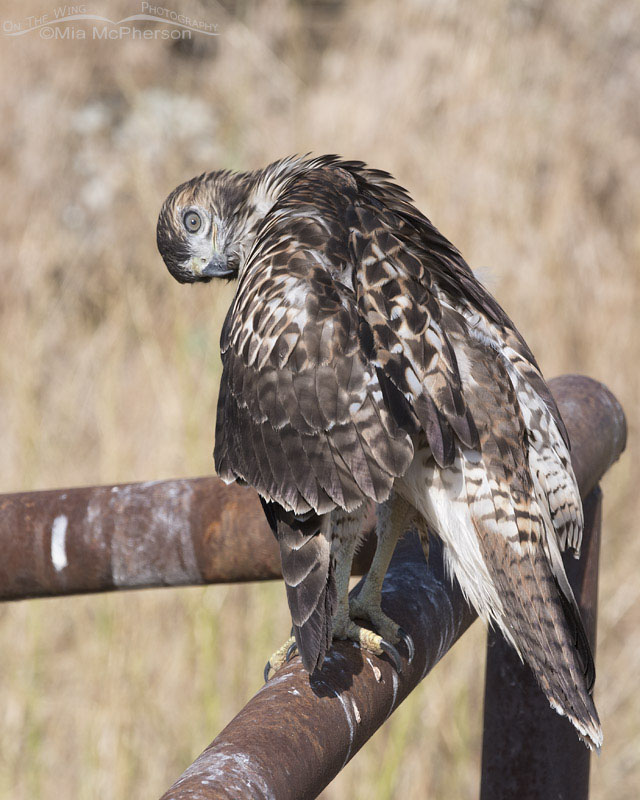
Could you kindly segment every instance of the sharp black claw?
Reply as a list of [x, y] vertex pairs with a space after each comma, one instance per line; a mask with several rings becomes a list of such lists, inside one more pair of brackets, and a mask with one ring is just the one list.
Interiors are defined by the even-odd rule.
[[269, 678], [269, 674], [271, 670], [271, 665], [270, 660], [268, 660], [265, 666], [263, 674], [265, 683], [268, 682]]
[[398, 628], [398, 635], [404, 643], [408, 653], [408, 664], [411, 664], [415, 654], [415, 648], [413, 640], [411, 636], [402, 628]]
[[381, 649], [390, 657], [398, 674], [402, 674], [402, 661], [400, 655], [398, 651], [395, 647], [385, 640], [381, 640], [380, 645]]
[[297, 643], [293, 642], [289, 647], [287, 650], [285, 658], [286, 663], [288, 663], [292, 657], [293, 657], [297, 650]]

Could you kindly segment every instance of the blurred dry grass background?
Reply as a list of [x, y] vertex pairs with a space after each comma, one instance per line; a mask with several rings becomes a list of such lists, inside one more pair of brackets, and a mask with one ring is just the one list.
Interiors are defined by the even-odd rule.
[[[605, 750], [592, 766], [592, 798], [636, 799], [640, 780], [640, 629], [638, 446], [640, 327], [640, 7], [635, 0], [586, 0], [576, 3], [535, 0], [488, 0], [480, 6], [450, 0], [298, 3], [273, 0], [208, 5], [182, 0], [175, 9], [219, 25], [220, 37], [195, 36], [189, 41], [44, 41], [35, 33], [1, 42], [0, 237], [0, 492], [209, 474], [219, 366], [218, 335], [229, 292], [216, 286], [180, 287], [169, 277], [155, 249], [154, 226], [161, 202], [173, 186], [198, 172], [219, 167], [254, 168], [292, 152], [338, 152], [390, 170], [485, 279], [529, 341], [547, 375], [580, 371], [606, 382], [626, 408], [630, 431], [629, 450], [605, 481], [605, 532], [602, 559], [597, 698], [605, 730]], [[262, 663], [287, 630], [288, 615], [281, 585], [158, 591], [8, 604], [0, 608], [0, 798], [15, 800], [155, 798], [162, 792], [260, 685]], [[478, 795], [484, 631], [477, 624], [322, 796], [328, 798], [472, 798]], [[88, 4], [87, 11], [118, 19], [140, 11], [134, 1]], [[3, 3], [4, 20], [52, 11], [45, 3]]]

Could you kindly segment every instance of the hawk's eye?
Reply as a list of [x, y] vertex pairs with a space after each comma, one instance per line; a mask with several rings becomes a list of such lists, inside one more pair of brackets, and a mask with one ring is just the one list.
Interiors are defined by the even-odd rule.
[[196, 233], [199, 231], [203, 224], [201, 216], [195, 211], [189, 211], [184, 215], [183, 219], [183, 223], [187, 231], [191, 233]]

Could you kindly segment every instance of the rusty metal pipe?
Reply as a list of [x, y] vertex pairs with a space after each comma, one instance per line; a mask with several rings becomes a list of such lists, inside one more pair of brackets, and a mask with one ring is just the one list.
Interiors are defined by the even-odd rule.
[[[0, 495], [0, 600], [7, 600], [135, 588], [221, 583], [281, 578], [279, 551], [255, 493], [247, 488], [226, 485], [214, 477]], [[371, 544], [358, 555], [355, 574], [363, 574], [369, 568]]]
[[0, 565], [0, 599], [11, 599], [167, 585], [183, 585], [279, 576], [278, 553], [257, 500], [250, 490], [237, 487], [228, 488], [215, 478], [190, 479], [5, 495], [0, 497], [0, 545], [3, 555]]
[[[396, 550], [383, 589], [383, 607], [413, 638], [417, 650], [413, 661], [399, 676], [385, 659], [365, 654], [349, 643], [336, 643], [320, 674], [310, 679], [296, 658], [263, 687], [163, 796], [162, 800], [203, 800], [241, 797], [291, 799], [316, 797], [464, 632], [475, 618], [456, 585], [451, 585], [444, 575], [440, 547], [434, 542], [427, 567], [415, 536], [406, 536]], [[573, 443], [572, 458], [583, 497], [587, 495], [625, 446], [625, 420], [619, 404], [603, 385], [589, 379], [571, 376], [553, 381], [552, 388], [559, 401]]]
[[413, 661], [399, 675], [387, 660], [363, 652], [351, 643], [335, 643], [321, 671], [310, 678], [297, 658], [283, 668], [261, 689], [166, 793], [161, 800], [196, 800], [249, 797], [294, 800], [316, 797], [382, 724], [476, 618], [465, 602], [457, 585], [453, 586], [444, 573], [439, 543], [433, 545], [428, 570], [418, 538], [411, 534], [398, 545], [384, 584], [383, 607], [413, 637], [416, 651]]

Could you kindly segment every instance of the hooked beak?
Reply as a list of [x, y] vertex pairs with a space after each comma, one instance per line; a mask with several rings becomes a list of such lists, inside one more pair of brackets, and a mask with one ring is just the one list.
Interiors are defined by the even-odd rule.
[[220, 253], [216, 252], [200, 272], [200, 278], [209, 279], [217, 277], [228, 277], [235, 274], [236, 270], [229, 267], [227, 258]]

